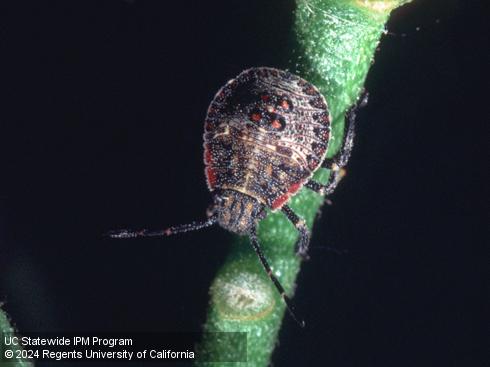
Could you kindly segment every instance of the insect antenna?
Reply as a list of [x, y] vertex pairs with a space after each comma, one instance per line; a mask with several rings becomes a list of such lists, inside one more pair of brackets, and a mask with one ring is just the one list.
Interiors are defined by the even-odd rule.
[[147, 230], [149, 229], [133, 230], [125, 229], [109, 231], [103, 235], [110, 238], [123, 239], [145, 237], [160, 237], [169, 236], [175, 234], [198, 230], [214, 225], [217, 221], [217, 216], [211, 216], [205, 221], [197, 221], [187, 224], [180, 225], [174, 226], [161, 230]]
[[295, 308], [291, 300], [287, 295], [283, 287], [277, 278], [275, 277], [269, 264], [263, 253], [259, 244], [255, 228], [251, 228], [250, 237], [252, 246], [256, 253], [264, 269], [278, 291], [280, 295], [283, 299], [287, 309], [292, 318], [298, 323], [300, 327], [305, 328], [305, 321], [302, 319], [297, 317], [295, 312]]

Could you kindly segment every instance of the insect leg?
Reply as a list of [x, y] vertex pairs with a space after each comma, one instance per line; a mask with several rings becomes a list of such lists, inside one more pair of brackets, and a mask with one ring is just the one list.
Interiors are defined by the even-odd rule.
[[276, 288], [280, 295], [284, 301], [287, 309], [292, 318], [302, 327], [304, 327], [305, 323], [303, 319], [298, 318], [295, 313], [295, 308], [291, 300], [287, 295], [279, 280], [275, 277], [269, 264], [263, 253], [259, 244], [256, 232], [256, 228], [255, 226], [251, 229], [250, 236], [252, 246], [258, 257], [264, 269]]
[[297, 215], [289, 206], [285, 205], [280, 209], [284, 212], [287, 217], [295, 226], [299, 233], [299, 239], [297, 243], [297, 254], [302, 257], [306, 259], [308, 258], [307, 252], [309, 247], [310, 237], [309, 231], [304, 220]]
[[145, 229], [137, 230], [130, 230], [126, 229], [109, 231], [104, 235], [111, 238], [122, 239], [144, 237], [160, 237], [197, 230], [211, 226], [217, 222], [217, 216], [212, 216], [205, 221], [198, 221], [187, 224], [170, 227], [166, 229], [160, 230], [149, 230]]
[[338, 164], [333, 163], [330, 167], [324, 167], [330, 169], [330, 175], [327, 184], [321, 184], [311, 179], [304, 186], [309, 189], [322, 195], [329, 195], [334, 192], [336, 187], [345, 174], [345, 170], [337, 165]]
[[334, 157], [325, 159], [322, 164], [322, 168], [330, 169], [330, 175], [327, 184], [323, 185], [312, 180], [309, 181], [304, 185], [308, 188], [323, 195], [328, 195], [334, 192], [335, 189], [342, 178], [345, 174], [343, 167], [345, 167], [351, 155], [355, 134], [355, 125], [356, 113], [358, 109], [366, 105], [368, 96], [367, 92], [363, 92], [357, 101], [355, 105], [350, 108], [346, 114], [346, 122], [344, 130], [344, 136], [342, 145], [340, 150]]

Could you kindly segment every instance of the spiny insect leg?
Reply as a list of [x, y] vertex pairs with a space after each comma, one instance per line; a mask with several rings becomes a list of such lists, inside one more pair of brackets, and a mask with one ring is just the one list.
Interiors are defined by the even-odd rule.
[[295, 226], [299, 233], [299, 238], [297, 244], [297, 254], [305, 259], [309, 259], [307, 253], [309, 248], [310, 236], [309, 231], [304, 220], [297, 215], [288, 205], [284, 205], [281, 210], [284, 212], [287, 217]]
[[197, 230], [211, 226], [217, 222], [217, 216], [212, 216], [205, 221], [198, 221], [187, 224], [170, 227], [166, 229], [160, 230], [149, 230], [145, 229], [137, 230], [130, 230], [126, 229], [109, 231], [104, 235], [111, 238], [122, 239], [144, 237], [160, 237]]
[[346, 114], [346, 123], [344, 129], [344, 136], [342, 146], [339, 152], [334, 157], [325, 159], [322, 164], [322, 168], [330, 169], [330, 175], [327, 184], [323, 185], [312, 180], [309, 181], [304, 185], [308, 188], [323, 195], [328, 195], [334, 192], [335, 189], [342, 178], [345, 174], [343, 167], [345, 167], [350, 157], [353, 146], [355, 134], [355, 122], [357, 110], [367, 104], [368, 96], [367, 92], [364, 91], [358, 99], [355, 105], [350, 108]]
[[335, 189], [345, 174], [345, 170], [335, 163], [336, 162], [332, 163], [333, 158], [328, 160], [328, 164], [321, 166], [330, 170], [330, 175], [327, 184], [321, 184], [311, 179], [305, 184], [305, 187], [313, 191], [322, 195], [329, 195], [335, 191]]
[[280, 295], [283, 299], [285, 303], [287, 309], [292, 318], [302, 327], [304, 327], [305, 323], [303, 319], [298, 318], [295, 313], [295, 308], [291, 300], [287, 295], [284, 289], [278, 279], [274, 275], [270, 266], [262, 251], [260, 246], [258, 240], [255, 227], [253, 227], [250, 233], [250, 237], [252, 246], [258, 257], [264, 269], [278, 291]]

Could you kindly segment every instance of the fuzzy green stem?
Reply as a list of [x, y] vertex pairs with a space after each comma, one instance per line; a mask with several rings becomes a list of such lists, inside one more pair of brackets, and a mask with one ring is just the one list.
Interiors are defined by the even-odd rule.
[[14, 351], [14, 353], [21, 348], [17, 346], [9, 347], [4, 346], [4, 336], [11, 336], [15, 335], [15, 329], [11, 325], [8, 318], [6, 313], [0, 308], [0, 354], [0, 367], [32, 367], [33, 363], [25, 361], [21, 359], [12, 361], [5, 360], [5, 353], [7, 349]]
[[[333, 120], [333, 138], [326, 155], [333, 156], [340, 148], [344, 126], [345, 111], [355, 102], [363, 88], [364, 82], [391, 10], [411, 0], [298, 0], [293, 28], [294, 46], [291, 69], [317, 86], [326, 97]], [[230, 341], [225, 343], [213, 334], [205, 334], [201, 347], [211, 361], [230, 361], [240, 357], [240, 353], [246, 353], [247, 363], [239, 366], [268, 366], [285, 310], [285, 306], [260, 264], [247, 238], [236, 238], [232, 243], [230, 253], [223, 267], [219, 270], [210, 290], [211, 297], [208, 318], [204, 328], [205, 332], [219, 331], [247, 333], [246, 352], [243, 343]], [[295, 245], [298, 235], [294, 227], [281, 212], [269, 214], [259, 225], [258, 231], [260, 243], [276, 275], [290, 296], [294, 293], [295, 280], [300, 268], [300, 260], [295, 254]], [[292, 209], [306, 221], [310, 229], [324, 197], [303, 188], [290, 202]], [[329, 174], [328, 170], [320, 169], [315, 175], [316, 181], [325, 182]], [[209, 365], [198, 361], [197, 365]], [[214, 362], [213, 366], [223, 365]]]

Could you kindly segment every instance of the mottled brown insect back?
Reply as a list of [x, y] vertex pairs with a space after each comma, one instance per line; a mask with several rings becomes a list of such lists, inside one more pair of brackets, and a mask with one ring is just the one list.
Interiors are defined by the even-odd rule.
[[328, 146], [330, 129], [330, 120], [326, 101], [319, 91], [310, 83], [288, 72], [270, 68], [263, 67], [247, 69], [220, 89], [209, 107], [205, 122], [204, 146], [207, 182], [210, 190], [232, 190], [249, 196], [273, 210], [278, 210], [303, 186], [322, 162]]
[[[295, 316], [293, 306], [261, 250], [256, 233], [258, 222], [265, 217], [267, 208], [273, 211], [281, 210], [299, 231], [298, 254], [306, 258], [309, 241], [309, 231], [303, 219], [294, 213], [288, 205], [288, 201], [303, 187], [322, 194], [331, 194], [341, 178], [341, 169], [347, 162], [353, 145], [355, 108], [348, 112], [348, 128], [345, 132], [342, 149], [334, 158], [325, 159], [330, 137], [330, 118], [325, 99], [315, 86], [303, 79], [288, 72], [266, 67], [246, 69], [219, 90], [209, 107], [205, 118], [204, 151], [205, 172], [208, 187], [213, 194], [214, 203], [209, 211], [207, 220], [168, 228], [163, 230], [124, 230], [112, 231], [108, 235], [113, 238], [156, 237], [191, 231], [217, 224], [230, 231], [242, 235], [249, 235], [252, 245], [264, 269], [284, 300], [288, 310], [294, 319], [303, 326], [304, 322]], [[311, 175], [321, 167], [330, 169], [329, 182], [324, 185], [312, 180]]]

